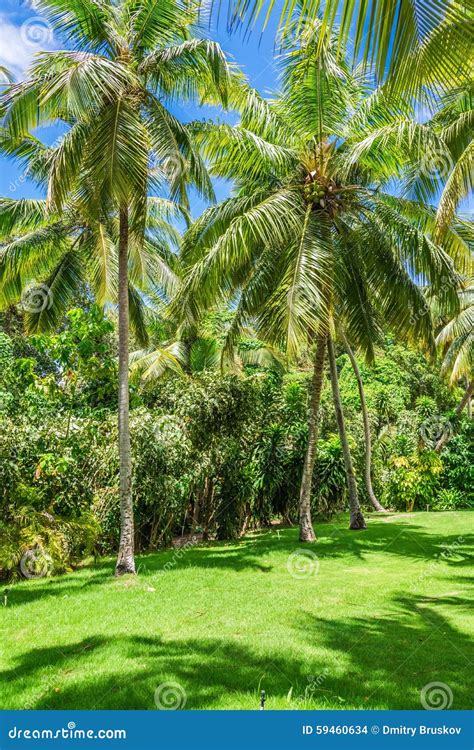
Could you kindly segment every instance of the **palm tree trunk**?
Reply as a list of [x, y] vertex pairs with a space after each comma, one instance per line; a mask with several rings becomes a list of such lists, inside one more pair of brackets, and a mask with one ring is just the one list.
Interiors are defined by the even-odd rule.
[[372, 482], [371, 462], [372, 452], [372, 444], [369, 418], [362, 378], [356, 358], [345, 336], [341, 332], [341, 337], [345, 348], [350, 360], [357, 382], [359, 393], [364, 430], [365, 444], [365, 480], [367, 492], [370, 500], [375, 510], [379, 512], [386, 512], [385, 509], [378, 500], [373, 489]]
[[338, 428], [344, 460], [349, 499], [350, 513], [350, 529], [355, 530], [365, 529], [366, 525], [365, 520], [362, 514], [358, 497], [357, 487], [347, 435], [339, 388], [334, 348], [333, 342], [330, 335], [328, 337], [328, 355], [333, 398]]
[[[466, 406], [470, 407], [471, 399], [474, 389], [474, 381], [467, 382], [468, 383], [463, 397], [458, 405], [455, 410], [455, 415], [456, 417], [460, 415]], [[441, 437], [435, 447], [435, 451], [438, 453], [440, 452], [449, 440], [451, 436], [451, 432], [448, 430], [446, 430]]]
[[119, 313], [119, 384], [118, 407], [119, 449], [119, 483], [121, 524], [119, 550], [115, 571], [116, 576], [128, 573], [135, 574], [134, 547], [134, 529], [133, 506], [131, 482], [131, 458], [129, 416], [129, 309], [128, 286], [128, 208], [123, 206], [120, 210], [119, 245], [119, 278], [118, 291]]
[[308, 425], [308, 444], [303, 469], [299, 505], [300, 541], [315, 541], [315, 536], [311, 516], [311, 495], [313, 471], [316, 458], [319, 420], [319, 411], [323, 380], [327, 333], [323, 332], [317, 335], [317, 344], [311, 388], [310, 411]]
[[468, 390], [467, 407], [467, 415], [469, 419], [472, 419], [472, 387], [470, 392], [469, 389], [470, 386], [468, 377], [466, 375], [466, 389]]

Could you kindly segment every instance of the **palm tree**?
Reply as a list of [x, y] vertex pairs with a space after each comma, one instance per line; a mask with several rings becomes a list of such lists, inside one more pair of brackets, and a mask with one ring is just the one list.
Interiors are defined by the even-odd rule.
[[350, 528], [354, 530], [365, 529], [366, 525], [359, 503], [357, 486], [351, 454], [347, 436], [339, 387], [334, 345], [332, 337], [328, 335], [328, 354], [331, 384], [332, 388], [336, 417], [343, 455], [346, 474], [350, 512]]
[[[439, 330], [436, 341], [443, 358], [441, 368], [442, 373], [449, 376], [450, 385], [454, 386], [458, 383], [462, 383], [464, 388], [464, 395], [455, 410], [456, 417], [460, 415], [466, 406], [469, 418], [471, 414], [471, 400], [474, 389], [474, 287], [472, 280], [468, 280], [459, 289], [460, 309], [458, 313], [451, 317], [445, 316], [436, 304], [433, 305], [435, 318], [438, 323]], [[435, 448], [436, 452], [440, 452], [449, 439], [450, 433], [446, 430], [438, 441]]]
[[[461, 83], [471, 79], [474, 44], [472, 5], [454, 0], [396, 0], [371, 0], [324, 0], [289, 0], [282, 5], [279, 20], [279, 30], [283, 37], [291, 36], [294, 15], [300, 18], [299, 30], [304, 23], [313, 25], [319, 23], [319, 41], [321, 45], [332, 30], [338, 33], [338, 47], [342, 56], [351, 36], [353, 60], [368, 66], [375, 64], [375, 72], [378, 80], [387, 80], [391, 88], [413, 93], [420, 90], [422, 86], [434, 93], [440, 89]], [[234, 0], [230, 26], [237, 29], [244, 23], [249, 30], [260, 17], [264, 30], [270, 17], [276, 10], [273, 0]]]
[[[24, 312], [25, 329], [28, 334], [54, 329], [60, 325], [66, 311], [87, 285], [96, 303], [102, 306], [116, 305], [118, 300], [117, 223], [108, 216], [94, 222], [80, 216], [80, 206], [71, 204], [64, 207], [61, 213], [49, 208], [45, 199], [22, 199], [0, 198], [0, 307], [6, 308], [21, 301]], [[130, 249], [128, 293], [130, 320], [136, 339], [145, 346], [148, 342], [144, 293], [149, 294], [159, 289], [169, 289], [172, 284], [172, 269], [168, 264], [171, 248], [178, 247], [179, 236], [174, 221], [182, 212], [181, 207], [164, 198], [148, 197], [145, 240], [141, 243], [133, 242]]]
[[377, 512], [385, 512], [385, 508], [381, 504], [375, 494], [372, 483], [372, 440], [369, 416], [362, 377], [356, 357], [348, 341], [344, 334], [340, 332], [344, 348], [349, 358], [356, 380], [358, 388], [364, 429], [365, 451], [365, 481], [367, 493], [370, 501], [372, 505]]
[[112, 216], [118, 226], [119, 384], [119, 435], [121, 532], [116, 574], [135, 573], [130, 449], [128, 364], [129, 354], [129, 310], [128, 279], [130, 246], [144, 242], [148, 194], [168, 186], [172, 197], [186, 203], [185, 182], [192, 181], [205, 198], [212, 198], [212, 186], [188, 131], [164, 105], [175, 97], [225, 102], [230, 70], [219, 46], [211, 41], [192, 37], [191, 33], [198, 20], [197, 7], [172, 0], [161, 2], [154, 0], [73, 0], [65, 6], [63, 0], [43, 0], [39, 6], [58, 38], [64, 38], [74, 49], [40, 54], [31, 68], [26, 81], [6, 87], [0, 99], [0, 111], [12, 153], [18, 153], [31, 130], [50, 121], [65, 123], [67, 131], [48, 163], [48, 203], [60, 213], [73, 194], [83, 207], [83, 213], [93, 220], [104, 214]]
[[437, 237], [442, 240], [445, 231], [456, 218], [456, 213], [463, 199], [472, 193], [474, 185], [473, 179], [474, 171], [474, 90], [472, 79], [456, 87], [452, 86], [441, 98], [434, 115], [426, 124], [432, 128], [438, 139], [438, 144], [422, 156], [418, 164], [413, 166], [407, 184], [407, 188], [415, 198], [424, 201], [437, 201], [436, 229]]
[[457, 275], [451, 255], [470, 256], [460, 233], [449, 226], [442, 248], [429, 238], [435, 226], [435, 210], [384, 191], [384, 184], [401, 173], [404, 163], [437, 138], [430, 129], [411, 120], [395, 98], [388, 102], [381, 91], [367, 91], [368, 83], [350, 72], [349, 65], [337, 58], [337, 41], [329, 39], [321, 46], [318, 28], [306, 29], [283, 59], [281, 96], [268, 102], [252, 90], [240, 101], [241, 121], [235, 128], [209, 124], [195, 128], [214, 173], [235, 181], [235, 193], [220, 205], [206, 210], [184, 237], [183, 258], [189, 269], [183, 289], [173, 306], [185, 319], [196, 320], [215, 300], [233, 299], [237, 311], [227, 335], [226, 348], [231, 349], [244, 325], [252, 323], [261, 339], [286, 348], [290, 356], [309, 340], [317, 342], [309, 411], [309, 437], [300, 495], [300, 540], [314, 540], [310, 514], [310, 491], [315, 458], [319, 403], [326, 345], [331, 322], [343, 321], [348, 337], [366, 354], [373, 354], [375, 310], [395, 330], [432, 343], [430, 317], [424, 314], [426, 305], [421, 288], [412, 279], [422, 273], [440, 296], [455, 307]]
[[[199, 326], [185, 327], [177, 325], [177, 321], [165, 317], [170, 300], [164, 295], [158, 297], [151, 295], [152, 307], [148, 309], [147, 329], [150, 340], [146, 348], [131, 353], [132, 370], [144, 382], [160, 379], [168, 370], [192, 375], [207, 371], [230, 372], [236, 374], [244, 374], [246, 367], [255, 367], [260, 369], [283, 370], [286, 363], [283, 353], [259, 340], [251, 328], [246, 330], [231, 357], [227, 356], [224, 345], [227, 330], [231, 324], [233, 315], [231, 311], [213, 312], [206, 316]], [[180, 282], [179, 277], [181, 271], [178, 257], [174, 256], [173, 261], [176, 283], [166, 289], [175, 293]], [[165, 284], [160, 287], [165, 291]]]

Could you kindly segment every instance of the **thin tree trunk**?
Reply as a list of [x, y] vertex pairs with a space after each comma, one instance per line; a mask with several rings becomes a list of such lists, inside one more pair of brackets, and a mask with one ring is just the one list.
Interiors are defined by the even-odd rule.
[[[469, 419], [472, 419], [472, 388], [471, 391], [468, 395], [467, 404], [467, 415]], [[466, 389], [469, 389], [469, 381], [466, 375]]]
[[121, 524], [119, 550], [115, 571], [117, 576], [129, 573], [135, 574], [134, 547], [134, 526], [131, 478], [131, 458], [129, 416], [129, 309], [128, 286], [128, 207], [120, 208], [119, 251], [119, 276], [118, 291], [119, 313], [119, 383], [118, 406], [119, 450], [119, 483]]
[[317, 335], [317, 344], [311, 388], [310, 411], [308, 425], [308, 444], [304, 462], [299, 504], [300, 542], [315, 541], [315, 536], [311, 516], [311, 495], [313, 471], [316, 458], [319, 420], [319, 409], [323, 380], [327, 333], [323, 332]]
[[350, 529], [355, 530], [365, 529], [366, 525], [365, 520], [362, 514], [359, 502], [356, 482], [350, 450], [346, 432], [345, 423], [340, 394], [333, 341], [329, 334], [328, 339], [328, 355], [331, 381], [335, 411], [339, 434], [343, 453], [348, 491], [350, 511]]
[[362, 378], [356, 358], [344, 334], [341, 334], [342, 341], [350, 360], [357, 382], [359, 393], [364, 430], [365, 442], [365, 480], [367, 492], [370, 500], [375, 510], [379, 512], [385, 512], [385, 509], [378, 500], [373, 489], [372, 482], [371, 468], [372, 446], [370, 426], [369, 418]]
[[[470, 381], [467, 386], [463, 397], [458, 405], [455, 410], [455, 415], [459, 416], [467, 404], [469, 409], [471, 397], [473, 393], [474, 389], [474, 381]], [[451, 436], [451, 431], [446, 430], [441, 437], [436, 445], [435, 450], [438, 454], [440, 452], [449, 440]]]

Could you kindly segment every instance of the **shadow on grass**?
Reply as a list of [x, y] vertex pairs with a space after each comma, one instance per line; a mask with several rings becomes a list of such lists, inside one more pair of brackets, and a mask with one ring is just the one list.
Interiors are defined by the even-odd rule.
[[[258, 708], [259, 688], [265, 688], [268, 696], [267, 708], [321, 708], [328, 707], [420, 709], [420, 690], [430, 682], [444, 682], [453, 692], [452, 709], [469, 708], [473, 688], [468, 684], [469, 666], [472, 648], [466, 635], [458, 631], [428, 602], [407, 593], [389, 601], [394, 616], [379, 617], [373, 612], [367, 614], [367, 619], [324, 619], [303, 613], [295, 614], [295, 651], [282, 653], [277, 644], [267, 644], [264, 639], [250, 647], [234, 639], [164, 639], [134, 633], [108, 639], [103, 636], [94, 636], [56, 648], [32, 648], [20, 657], [15, 667], [1, 675], [1, 680], [15, 698], [15, 704], [9, 703], [0, 708], [71, 709], [155, 709], [154, 692], [164, 681], [178, 682], [187, 696], [186, 709], [227, 708]], [[449, 596], [436, 598], [436, 605], [468, 604], [465, 600]], [[299, 658], [294, 654], [301, 653], [304, 644], [306, 656]]]
[[[433, 561], [440, 558], [451, 567], [462, 567], [471, 564], [474, 548], [471, 535], [469, 540], [456, 534], [449, 535], [429, 532], [404, 516], [403, 523], [392, 522], [393, 517], [371, 515], [367, 531], [358, 532], [350, 531], [343, 520], [317, 525], [318, 539], [314, 544], [304, 546], [313, 548], [320, 560], [344, 557], [365, 560], [368, 554], [382, 552], [407, 559]], [[179, 551], [168, 549], [158, 552], [137, 556], [138, 571], [143, 578], [166, 570], [168, 565], [183, 567], [230, 569], [235, 571], [254, 570], [267, 573], [272, 570], [272, 555], [287, 555], [304, 545], [298, 542], [298, 528], [291, 528], [262, 530], [237, 541], [229, 542], [214, 542], [189, 547]], [[99, 561], [92, 567], [84, 568], [73, 576], [64, 576], [32, 582], [25, 582], [12, 588], [9, 595], [9, 606], [15, 607], [31, 603], [46, 596], [67, 596], [76, 594], [111, 580], [115, 561], [108, 559]], [[261, 559], [270, 555], [263, 563]]]

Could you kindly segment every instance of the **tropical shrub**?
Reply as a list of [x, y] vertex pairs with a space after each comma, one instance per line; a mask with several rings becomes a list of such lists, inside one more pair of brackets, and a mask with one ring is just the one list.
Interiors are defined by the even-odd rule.
[[[83, 555], [115, 552], [118, 543], [119, 513], [116, 401], [116, 343], [110, 321], [95, 308], [85, 306], [70, 312], [61, 331], [53, 336], [21, 337], [13, 326], [0, 334], [0, 514], [0, 575], [21, 574], [20, 560], [26, 555], [27, 573], [61, 572], [77, 564]], [[159, 381], [134, 384], [130, 420], [137, 549], [143, 550], [168, 544], [176, 536], [201, 529], [205, 537], [232, 538], [252, 528], [268, 525], [275, 518], [297, 523], [300, 480], [307, 439], [307, 414], [310, 374], [304, 357], [300, 368], [288, 373], [253, 366], [243, 375], [226, 375], [205, 369], [192, 375], [169, 373]], [[440, 456], [425, 448], [422, 426], [434, 413], [449, 416], [456, 401], [424, 356], [390, 343], [378, 351], [374, 367], [361, 366], [369, 406], [374, 448], [373, 476], [377, 493], [387, 506], [398, 510], [467, 508], [472, 501], [473, 471], [473, 424], [465, 417], [453, 422], [453, 435]], [[345, 473], [327, 374], [322, 400], [318, 462], [313, 484], [312, 511], [329, 516], [346, 508]], [[364, 499], [364, 440], [357, 385], [347, 356], [338, 357], [341, 391], [360, 492]]]
[[427, 505], [431, 503], [439, 487], [439, 476], [443, 470], [442, 462], [439, 456], [432, 451], [426, 451], [408, 456], [394, 456], [390, 459], [388, 468], [385, 473], [385, 479], [382, 497], [383, 503], [390, 507], [409, 512], [416, 510], [425, 510]]

